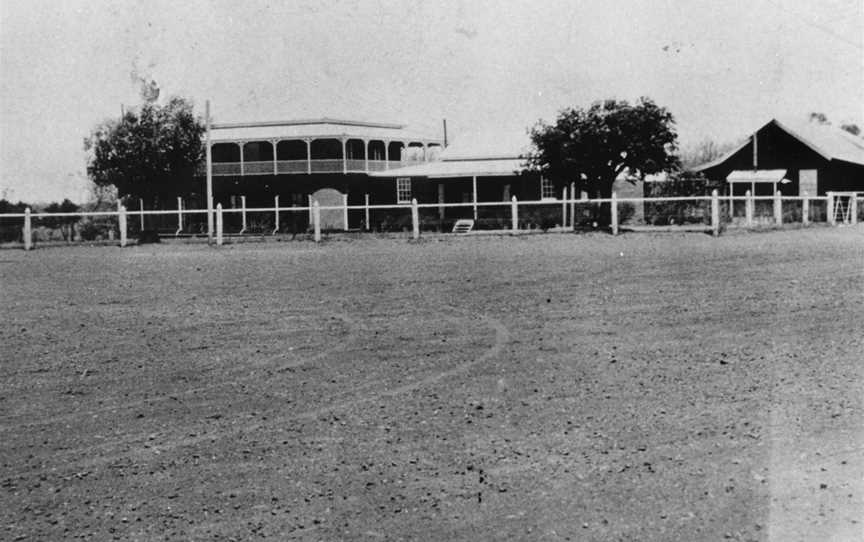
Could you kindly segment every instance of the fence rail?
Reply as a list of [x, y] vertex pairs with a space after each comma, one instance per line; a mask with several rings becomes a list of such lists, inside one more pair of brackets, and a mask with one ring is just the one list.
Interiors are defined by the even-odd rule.
[[[127, 210], [40, 213], [31, 212], [0, 214], [0, 241], [31, 248], [34, 241], [116, 240], [125, 245], [129, 236], [156, 229], [162, 236], [210, 236], [314, 233], [318, 239], [322, 229], [349, 230], [349, 223], [355, 225], [354, 230], [410, 232], [415, 238], [423, 231], [449, 232], [458, 219], [472, 219], [475, 229], [517, 232], [529, 230], [567, 231], [582, 228], [604, 228], [614, 234], [624, 231], [695, 230], [719, 234], [722, 229], [821, 223], [834, 224], [855, 224], [864, 214], [864, 204], [854, 195], [839, 198], [832, 194], [824, 196], [717, 196], [713, 196], [628, 198], [574, 199], [563, 197], [557, 200], [518, 201], [514, 196], [510, 201], [445, 203], [430, 203], [372, 204], [367, 195], [363, 204], [348, 204], [347, 196], [341, 205], [320, 205], [314, 201], [305, 206], [280, 206], [277, 196], [272, 207], [246, 207], [244, 196], [238, 209], [217, 207], [214, 211], [219, 232], [207, 232], [207, 209], [185, 209], [179, 199], [177, 209], [146, 210], [142, 208]], [[330, 213], [329, 226], [321, 222], [321, 211]], [[342, 218], [337, 227], [332, 227], [334, 215]]]

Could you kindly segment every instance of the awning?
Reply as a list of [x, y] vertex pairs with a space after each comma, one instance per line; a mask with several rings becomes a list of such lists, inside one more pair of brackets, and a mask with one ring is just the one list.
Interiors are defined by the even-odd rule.
[[746, 183], [750, 184], [757, 183], [772, 183], [770, 184], [780, 183], [784, 180], [787, 170], [783, 169], [778, 169], [774, 170], [733, 170], [726, 178], [727, 182], [732, 183]]
[[418, 165], [413, 165], [391, 170], [370, 173], [370, 177], [417, 177], [440, 178], [495, 176], [518, 176], [525, 167], [525, 159], [506, 157], [508, 158], [477, 159], [473, 160], [445, 160], [425, 163]]

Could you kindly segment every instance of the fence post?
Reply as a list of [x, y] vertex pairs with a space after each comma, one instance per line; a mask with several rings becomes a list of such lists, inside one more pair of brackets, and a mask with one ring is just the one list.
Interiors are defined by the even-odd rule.
[[834, 210], [834, 194], [831, 190], [827, 192], [826, 216], [828, 223], [833, 226], [836, 225], [835, 215]]
[[371, 228], [370, 223], [370, 213], [369, 204], [370, 198], [368, 192], [363, 196], [365, 196], [365, 206], [364, 210], [365, 214], [365, 227], [366, 231], [370, 231]]
[[347, 193], [343, 195], [343, 215], [344, 231], [348, 231], [349, 227], [348, 218], [348, 197]]
[[712, 229], [712, 233], [715, 237], [719, 235], [720, 223], [719, 198], [718, 189], [713, 189], [711, 196], [711, 213]]
[[139, 198], [140, 221], [139, 223], [140, 225], [140, 230], [144, 231], [145, 227], [144, 208], [144, 205], [143, 198]]
[[28, 206], [25, 210], [24, 224], [23, 233], [24, 249], [28, 251], [32, 249], [32, 231], [31, 214], [31, 210]]
[[279, 215], [279, 197], [277, 194], [274, 199], [275, 207], [275, 226], [272, 234], [275, 235], [277, 234], [280, 228]]
[[611, 197], [610, 207], [611, 215], [611, 226], [613, 235], [618, 235], [618, 215], [617, 200], [617, 196], [616, 192], [612, 192]]
[[849, 206], [849, 221], [850, 225], [857, 225], [857, 193], [851, 193], [848, 204]]
[[317, 200], [314, 200], [312, 207], [313, 224], [314, 232], [314, 239], [316, 243], [321, 241], [321, 235], [320, 212], [320, 206]]
[[313, 221], [314, 223], [313, 203], [313, 199], [311, 194], [309, 195], [308, 196], [308, 206], [309, 214], [308, 218], [310, 225]]
[[802, 225], [809, 225], [809, 200], [807, 191], [803, 191], [802, 210]]
[[781, 193], [778, 189], [774, 195], [773, 205], [774, 209], [774, 217], [776, 225], [782, 225], [782, 208]]
[[575, 182], [571, 182], [570, 187], [570, 226], [571, 230], [575, 230], [575, 224], [576, 202], [576, 193]]
[[247, 227], [246, 206], [246, 196], [244, 195], [240, 197], [241, 199], [241, 225], [242, 225], [240, 233], [241, 234], [245, 233]]
[[118, 218], [120, 237], [120, 248], [127, 246], [127, 211], [125, 207], [121, 205], [118, 212]]
[[178, 211], [178, 229], [175, 233], [175, 237], [181, 233], [183, 229], [183, 225], [182, 202], [182, 197], [177, 197]]
[[567, 202], [568, 190], [565, 185], [562, 192], [562, 225], [561, 223], [562, 228], [566, 228], [568, 223], [567, 218]]
[[745, 219], [747, 227], [753, 227], [754, 204], [753, 195], [750, 190], [747, 190], [745, 196]]
[[518, 205], [517, 198], [514, 194], [511, 199], [511, 210], [512, 228], [512, 232], [515, 233], [518, 231]]
[[217, 246], [221, 246], [223, 243], [223, 232], [224, 228], [223, 217], [223, 212], [222, 208], [221, 203], [218, 203], [216, 207], [216, 242]]
[[418, 203], [416, 199], [412, 199], [412, 211], [412, 219], [413, 231], [412, 236], [414, 240], [419, 239], [419, 214]]

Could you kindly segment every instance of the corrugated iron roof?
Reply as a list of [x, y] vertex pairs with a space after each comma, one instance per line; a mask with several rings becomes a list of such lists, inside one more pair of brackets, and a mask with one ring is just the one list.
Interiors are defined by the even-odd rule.
[[[757, 132], [773, 123], [828, 160], [841, 160], [857, 164], [864, 165], [864, 139], [853, 135], [835, 126], [791, 119], [773, 119], [760, 127]], [[738, 146], [722, 156], [692, 169], [697, 172], [706, 170], [721, 164], [751, 143], [752, 135]]]
[[403, 125], [343, 120], [323, 118], [324, 119], [302, 119], [290, 121], [279, 121], [214, 124], [211, 128], [211, 142], [284, 139], [321, 138], [329, 137], [336, 138], [344, 137], [417, 142], [427, 142], [442, 143], [442, 138], [405, 129]]

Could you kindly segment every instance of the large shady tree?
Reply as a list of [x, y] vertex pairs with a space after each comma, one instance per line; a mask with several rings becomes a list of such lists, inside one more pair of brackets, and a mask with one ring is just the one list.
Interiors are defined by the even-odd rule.
[[650, 174], [677, 169], [679, 161], [675, 154], [677, 147], [677, 138], [673, 116], [667, 109], [657, 106], [651, 99], [643, 97], [634, 104], [618, 100], [597, 101], [587, 108], [572, 108], [561, 111], [553, 125], [540, 121], [529, 131], [534, 149], [528, 161], [530, 170], [539, 172], [558, 186], [576, 183], [577, 189], [587, 191], [591, 197], [607, 198], [611, 196], [614, 180], [627, 169], [630, 177], [638, 178]]
[[119, 198], [142, 198], [152, 206], [198, 190], [194, 183], [195, 170], [201, 162], [205, 151], [201, 138], [206, 129], [201, 119], [194, 115], [192, 104], [183, 98], [172, 97], [162, 106], [155, 101], [158, 94], [145, 97], [145, 103], [139, 107], [125, 111], [119, 119], [107, 121], [97, 126], [85, 141], [85, 149], [88, 153], [87, 173], [97, 187], [115, 186]]

